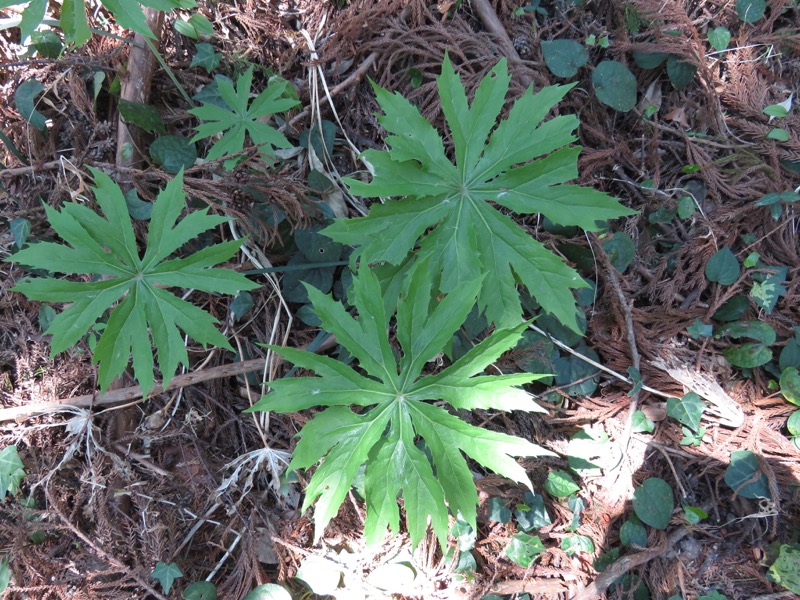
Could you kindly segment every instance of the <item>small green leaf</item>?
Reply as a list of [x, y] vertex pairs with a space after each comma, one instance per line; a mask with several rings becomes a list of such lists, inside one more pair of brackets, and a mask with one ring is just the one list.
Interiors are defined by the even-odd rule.
[[580, 68], [588, 62], [589, 56], [585, 47], [575, 40], [567, 39], [547, 41], [541, 41], [542, 51], [546, 66], [555, 76], [563, 78], [570, 78], [575, 76]]
[[309, 263], [320, 263], [337, 261], [341, 258], [344, 247], [323, 234], [319, 233], [321, 227], [316, 226], [304, 229], [296, 229], [293, 235], [295, 243], [300, 251]]
[[601, 475], [601, 470], [597, 463], [601, 463], [610, 451], [610, 443], [608, 435], [603, 432], [595, 432], [587, 427], [576, 432], [570, 440], [566, 452], [570, 469], [582, 477]]
[[757, 252], [750, 252], [743, 262], [743, 266], [746, 268], [752, 268], [757, 266], [761, 255]]
[[636, 515], [631, 515], [623, 524], [620, 530], [620, 542], [625, 546], [630, 547], [647, 548], [647, 533], [646, 529], [640, 520]]
[[694, 392], [689, 392], [682, 399], [670, 398], [667, 401], [667, 415], [675, 419], [692, 430], [697, 431], [700, 425], [700, 422], [705, 405], [701, 398]]
[[620, 112], [627, 112], [634, 108], [637, 98], [637, 83], [635, 78], [628, 68], [618, 61], [604, 61], [596, 66], [592, 74], [592, 82], [598, 99], [604, 104]]
[[710, 281], [719, 283], [721, 285], [730, 285], [738, 280], [740, 273], [740, 266], [736, 257], [728, 246], [724, 246], [711, 257], [707, 263], [705, 269], [706, 278]]
[[[399, 594], [413, 586], [417, 576], [417, 571], [407, 562], [389, 562], [379, 566], [369, 573], [366, 579], [366, 583], [380, 590]], [[454, 571], [459, 572], [464, 572], [470, 570], [470, 562], [473, 567], [476, 566], [474, 559], [469, 552], [463, 552], [463, 559], [459, 556], [459, 563]], [[346, 593], [340, 595], [340, 597], [344, 597]]]
[[179, 578], [183, 577], [183, 573], [175, 562], [165, 563], [159, 561], [152, 572], [151, 577], [155, 579], [160, 583], [165, 594], [168, 594], [175, 580]]
[[762, 343], [748, 343], [738, 347], [731, 347], [724, 350], [723, 355], [728, 362], [735, 366], [742, 368], [754, 368], [762, 366], [768, 363], [772, 360], [772, 351]]
[[309, 265], [305, 268], [292, 270], [285, 272], [281, 281], [281, 287], [285, 300], [303, 305], [309, 301], [307, 285], [326, 293], [332, 290], [335, 267], [326, 266], [317, 268], [306, 262], [307, 258], [299, 254], [290, 260], [287, 266], [302, 265]]
[[635, 367], [632, 366], [628, 368], [627, 373], [633, 385], [633, 386], [629, 393], [629, 396], [632, 396], [640, 392], [644, 384], [642, 379], [641, 372]]
[[526, 491], [524, 496], [525, 504], [517, 506], [514, 511], [514, 516], [520, 528], [525, 532], [547, 526], [552, 522], [548, 513], [543, 496], [540, 494], [534, 494], [530, 491]]
[[18, 249], [21, 249], [27, 241], [31, 231], [31, 225], [29, 220], [21, 217], [15, 217], [10, 221], [9, 228], [14, 242], [14, 246]]
[[489, 507], [488, 518], [489, 520], [503, 523], [509, 523], [511, 516], [511, 511], [506, 507], [502, 498], [492, 497], [489, 501]]
[[779, 368], [782, 370], [790, 367], [794, 367], [800, 369], [800, 335], [796, 333], [794, 338], [787, 341], [780, 354], [779, 361]]
[[217, 591], [215, 585], [207, 581], [199, 581], [189, 585], [182, 593], [182, 598], [185, 600], [217, 600]]
[[465, 521], [461, 518], [457, 518], [450, 530], [450, 535], [456, 539], [459, 551], [463, 552], [467, 552], [473, 549], [477, 538], [477, 534], [476, 530], [472, 528], [470, 524]]
[[769, 490], [767, 477], [761, 470], [759, 464], [759, 457], [751, 451], [743, 450], [731, 452], [730, 463], [725, 473], [724, 479], [726, 484], [738, 495], [748, 499], [765, 498], [772, 498]]
[[727, 336], [738, 339], [743, 338], [751, 339], [762, 343], [767, 346], [773, 345], [776, 341], [777, 337], [775, 331], [769, 324], [762, 321], [736, 321], [725, 325], [720, 328], [718, 334], [720, 336]]
[[597, 572], [602, 572], [619, 558], [621, 551], [621, 547], [615, 547], [598, 557], [594, 561], [594, 567]]
[[580, 486], [575, 483], [570, 474], [562, 470], [553, 470], [548, 473], [548, 477], [544, 483], [544, 489], [552, 496], [559, 498], [565, 498], [580, 490]]
[[31, 41], [37, 52], [41, 57], [55, 59], [60, 56], [64, 49], [61, 39], [55, 31], [43, 31], [45, 32], [34, 31], [31, 35]]
[[582, 552], [592, 555], [594, 554], [595, 548], [593, 541], [589, 537], [581, 535], [573, 535], [563, 538], [562, 537], [561, 548], [569, 556]]
[[20, 37], [24, 45], [33, 32], [37, 29], [44, 17], [48, 4], [47, 0], [30, 0], [22, 13], [21, 21], [19, 25], [20, 31]]
[[695, 431], [682, 425], [681, 430], [684, 436], [679, 443], [682, 446], [700, 446], [706, 433], [706, 426], [701, 426]]
[[741, 318], [745, 313], [749, 305], [749, 303], [746, 297], [741, 295], [735, 295], [728, 300], [716, 311], [712, 317], [713, 319], [724, 322], [735, 321]]
[[161, 134], [166, 134], [166, 129], [160, 114], [153, 106], [147, 104], [121, 99], [119, 101], [119, 111], [125, 121], [132, 124], [136, 125], [146, 131]]
[[23, 462], [19, 456], [16, 445], [13, 445], [4, 447], [0, 452], [0, 503], [4, 502], [7, 494], [16, 494], [19, 488], [19, 484], [26, 475]]
[[183, 136], [169, 135], [164, 135], [159, 137], [150, 145], [149, 151], [151, 158], [167, 172], [175, 175], [183, 169], [187, 169], [193, 166], [197, 159], [196, 146]]
[[254, 302], [252, 295], [246, 291], [241, 291], [234, 299], [231, 303], [230, 309], [235, 321], [238, 321], [252, 309]]
[[14, 99], [16, 107], [22, 117], [35, 128], [41, 132], [45, 132], [47, 129], [45, 117], [36, 110], [36, 98], [40, 93], [44, 91], [44, 86], [38, 81], [34, 79], [29, 79], [21, 84], [17, 89], [14, 95]]
[[781, 393], [787, 401], [800, 407], [800, 372], [795, 367], [788, 367], [783, 370], [781, 374], [779, 384], [781, 389]]
[[284, 588], [276, 584], [263, 584], [256, 587], [245, 596], [243, 600], [292, 600], [291, 594]]
[[800, 594], [800, 545], [794, 544], [781, 544], [779, 550], [778, 557], [769, 569], [769, 578], [786, 589], [796, 594]]
[[774, 104], [765, 107], [762, 112], [766, 115], [777, 118], [782, 118], [788, 116], [788, 109], [781, 104]]
[[[477, 563], [474, 558], [473, 553], [468, 551], [468, 552], [460, 552], [458, 562], [454, 569], [454, 573], [473, 575], [477, 570]], [[408, 588], [405, 586], [404, 590]]]
[[611, 238], [603, 242], [602, 245], [608, 256], [611, 263], [619, 273], [624, 274], [636, 254], [636, 247], [631, 237], [625, 232], [620, 231], [615, 233]]
[[683, 196], [678, 202], [678, 206], [677, 213], [680, 219], [686, 220], [694, 216], [696, 207], [695, 202], [692, 197], [687, 196]]
[[190, 64], [190, 67], [199, 67], [204, 69], [209, 73], [215, 70], [219, 65], [221, 61], [221, 55], [215, 51], [213, 46], [208, 43], [199, 43], [195, 45], [196, 52]]
[[754, 283], [750, 292], [750, 296], [756, 304], [768, 314], [772, 313], [780, 297], [787, 295], [787, 289], [783, 284], [786, 276], [782, 273], [773, 273], [767, 277], [764, 281]]
[[8, 586], [10, 582], [12, 574], [8, 558], [4, 558], [0, 560], [0, 594], [4, 593]]
[[687, 327], [687, 333], [694, 339], [698, 339], [706, 337], [710, 337], [713, 333], [713, 325], [704, 323], [700, 319], [696, 319], [691, 325]]
[[672, 488], [661, 478], [647, 478], [642, 485], [634, 491], [633, 502], [633, 507], [637, 517], [646, 524], [658, 529], [667, 529], [674, 507], [674, 500]]
[[[556, 383], [560, 386], [564, 386], [562, 391], [572, 396], [589, 395], [593, 393], [597, 387], [598, 377], [598, 368], [575, 356], [571, 355], [566, 357], [561, 357], [553, 361], [556, 372]], [[600, 360], [596, 352], [584, 346], [579, 346], [576, 351], [596, 362]]]
[[322, 596], [333, 595], [339, 587], [342, 577], [342, 571], [335, 563], [330, 560], [315, 555], [311, 555], [304, 559], [300, 567], [294, 576], [305, 583], [314, 594]]
[[654, 422], [647, 417], [643, 411], [638, 410], [633, 413], [632, 431], [636, 433], [653, 433], [655, 426]]
[[647, 70], [655, 69], [662, 65], [668, 58], [670, 54], [664, 53], [633, 52], [633, 58], [639, 68]]
[[672, 84], [676, 89], [681, 90], [685, 88], [694, 78], [697, 71], [697, 67], [685, 58], [675, 55], [670, 55], [667, 61], [667, 74]]
[[510, 560], [524, 568], [529, 568], [539, 554], [545, 551], [545, 548], [538, 536], [533, 536], [523, 533], [518, 533], [513, 538], [505, 550], [505, 554]]
[[38, 315], [38, 319], [40, 327], [42, 331], [46, 331], [56, 316], [55, 310], [49, 305], [44, 304], [40, 307]]
[[727, 49], [731, 39], [731, 33], [727, 28], [720, 26], [722, 27], [717, 27], [708, 31], [708, 39], [711, 46], [717, 51], [721, 52]]
[[214, 33], [213, 26], [205, 16], [200, 13], [195, 13], [186, 21], [179, 18], [175, 20], [175, 29], [180, 33], [195, 40], [206, 39], [212, 37]]
[[693, 524], [697, 524], [702, 520], [708, 518], [708, 514], [700, 508], [688, 506], [684, 505], [685, 518], [688, 523]]
[[800, 410], [797, 410], [792, 413], [787, 421], [786, 425], [788, 430], [791, 435], [796, 436], [800, 435]]
[[790, 140], [790, 135], [788, 131], [782, 128], [773, 128], [767, 133], [766, 138], [778, 141], [785, 142]]
[[766, 7], [766, 0], [736, 0], [735, 6], [740, 19], [744, 22], [750, 24], [754, 23], [764, 16]]
[[124, 196], [129, 215], [135, 219], [145, 221], [149, 220], [151, 216], [154, 203], [142, 201], [139, 197], [135, 187], [132, 187]]

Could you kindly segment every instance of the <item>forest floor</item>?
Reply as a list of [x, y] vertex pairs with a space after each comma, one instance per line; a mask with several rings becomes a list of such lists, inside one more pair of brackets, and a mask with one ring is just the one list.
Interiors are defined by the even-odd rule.
[[[588, 235], [529, 218], [519, 221], [532, 235], [575, 265], [597, 293], [585, 304], [585, 336], [542, 325], [563, 347], [542, 336], [501, 358], [505, 370], [548, 364], [559, 371], [551, 386], [532, 388], [549, 414], [531, 416], [480, 411], [471, 418], [483, 426], [527, 438], [562, 457], [524, 460], [549, 523], [523, 528], [530, 502], [520, 487], [490, 475], [477, 479], [481, 505], [475, 539], [457, 529], [451, 543], [461, 549], [443, 554], [432, 535], [413, 551], [405, 532], [372, 549], [362, 543], [365, 505], [355, 489], [315, 546], [311, 515], [300, 511], [304, 480], [277, 480], [307, 413], [255, 417], [241, 412], [261, 396], [263, 381], [286, 374], [287, 366], [268, 362], [260, 343], [279, 341], [295, 347], [315, 345], [319, 330], [304, 323], [299, 304], [283, 301], [279, 274], [266, 273], [241, 319], [231, 317], [230, 299], [195, 292], [191, 298], [222, 321], [239, 356], [190, 345], [191, 370], [167, 391], [142, 400], [131, 378], [104, 397], [99, 395], [87, 343], [51, 358], [40, 305], [9, 289], [25, 274], [14, 263], [3, 263], [0, 279], [0, 448], [15, 444], [27, 472], [19, 494], [0, 505], [0, 546], [14, 574], [4, 598], [178, 598], [190, 583], [211, 577], [220, 598], [239, 599], [260, 583], [281, 583], [297, 597], [314, 597], [296, 574], [301, 567], [340, 574], [332, 590], [338, 598], [523, 598], [673, 597], [742, 599], [796, 597], [767, 577], [780, 547], [800, 538], [800, 453], [786, 422], [796, 409], [778, 390], [782, 374], [800, 366], [800, 241], [792, 191], [800, 187], [800, 113], [790, 99], [800, 97], [800, 11], [795, 1], [773, 0], [760, 20], [746, 24], [730, 0], [531, 1], [314, 0], [278, 1], [200, 2], [215, 31], [209, 42], [223, 59], [216, 72], [235, 75], [246, 61], [258, 65], [258, 84], [275, 72], [295, 84], [302, 104], [289, 113], [282, 132], [300, 149], [271, 166], [254, 154], [230, 173], [208, 162], [186, 170], [186, 189], [197, 204], [233, 218], [271, 265], [281, 267], [299, 253], [291, 234], [347, 207], [340, 189], [320, 184], [313, 172], [326, 172], [333, 183], [363, 169], [356, 151], [384, 147], [371, 80], [410, 99], [439, 128], [443, 122], [434, 84], [447, 51], [470, 92], [501, 57], [507, 57], [512, 79], [509, 100], [552, 83], [576, 82], [556, 111], [579, 116], [579, 183], [613, 195], [638, 214], [611, 222], [608, 233]], [[30, 241], [51, 236], [42, 205], [86, 200], [94, 165], [151, 200], [172, 176], [154, 163], [121, 167], [116, 143], [122, 122], [111, 83], [126, 67], [130, 45], [119, 37], [95, 35], [85, 46], [55, 59], [20, 57], [18, 29], [0, 30], [0, 256], [10, 258], [24, 219]], [[677, 508], [665, 529], [646, 528], [646, 548], [631, 548], [632, 493], [655, 476], [674, 489]], [[197, 42], [176, 32], [168, 15], [160, 50], [178, 84], [194, 96], [214, 75], [192, 64]], [[637, 79], [634, 109], [620, 113], [599, 100], [591, 73], [603, 59], [621, 61]], [[178, 88], [162, 67], [156, 69], [148, 101], [161, 115], [169, 133], [192, 137], [195, 123]], [[589, 61], [571, 78], [556, 78], [546, 64], [541, 40], [572, 39], [587, 47]], [[45, 136], [22, 117], [14, 93], [29, 79], [44, 86], [36, 108], [50, 122]], [[538, 536], [546, 549], [526, 568], [510, 559], [504, 550], [522, 530]], [[667, 406], [667, 398], [683, 398], [692, 391], [703, 399], [702, 428], [687, 428]], [[664, 64], [642, 69], [634, 54], [679, 56], [695, 73], [679, 86]], [[722, 248], [731, 248], [739, 270], [730, 282], [710, 281], [706, 265]], [[569, 470], [580, 489], [568, 500], [543, 491], [550, 473]], [[734, 491], [728, 483], [733, 452], [751, 451], [757, 459]], [[307, 149], [321, 119], [336, 136], [324, 162]], [[176, 563], [183, 573], [167, 595], [151, 575], [157, 562]], [[588, 439], [592, 469], [576, 469], [574, 435]], [[711, 47], [708, 36], [724, 27], [732, 34], [723, 51]], [[790, 100], [788, 114], [773, 119], [763, 109]], [[262, 366], [260, 373], [229, 368], [238, 359]], [[774, 334], [747, 335], [754, 323], [766, 323]], [[689, 523], [685, 507], [700, 509], [707, 517]], [[780, 192], [788, 195], [771, 206], [761, 199]], [[573, 352], [594, 356], [595, 365], [582, 362]], [[767, 358], [747, 368], [752, 352]], [[516, 517], [497, 517], [502, 504]], [[752, 483], [764, 493], [741, 494]], [[346, 267], [330, 268], [336, 282]], [[637, 371], [645, 388], [632, 387]], [[240, 270], [263, 266], [247, 260]]]

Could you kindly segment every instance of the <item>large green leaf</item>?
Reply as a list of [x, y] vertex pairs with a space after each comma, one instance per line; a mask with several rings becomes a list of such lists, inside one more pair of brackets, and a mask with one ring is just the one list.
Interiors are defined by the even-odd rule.
[[132, 356], [134, 373], [145, 395], [154, 386], [152, 341], [158, 352], [158, 364], [166, 386], [180, 363], [188, 367], [188, 356], [180, 330], [199, 342], [231, 349], [226, 338], [215, 327], [216, 321], [211, 315], [162, 288], [179, 287], [226, 294], [259, 287], [241, 275], [226, 269], [210, 268], [234, 256], [242, 241], [231, 241], [208, 247], [186, 258], [164, 260], [188, 241], [227, 220], [203, 210], [194, 212], [176, 222], [185, 207], [182, 172], [169, 183], [153, 204], [146, 251], [140, 256], [124, 196], [118, 186], [103, 172], [93, 170], [96, 183], [95, 196], [105, 218], [83, 205], [72, 203], [65, 204], [61, 211], [44, 206], [51, 226], [68, 245], [44, 242], [31, 245], [7, 259], [30, 267], [70, 274], [104, 276], [100, 281], [73, 282], [54, 278], [28, 278], [13, 288], [34, 300], [72, 303], [54, 318], [46, 332], [52, 335], [51, 350], [56, 354], [72, 346], [116, 303], [94, 353], [93, 362], [98, 363], [98, 379], [102, 390], [126, 369]]
[[[365, 374], [328, 357], [294, 349], [270, 346], [297, 366], [315, 372], [318, 376], [272, 381], [272, 390], [249, 410], [292, 412], [316, 406], [327, 407], [303, 427], [289, 468], [306, 469], [325, 459], [314, 473], [306, 491], [304, 510], [316, 501], [315, 518], [317, 539], [343, 502], [360, 467], [366, 463], [365, 486], [367, 509], [364, 538], [370, 543], [380, 542], [388, 527], [397, 533], [399, 526], [398, 496], [403, 495], [408, 530], [414, 545], [421, 541], [429, 522], [443, 546], [447, 542], [448, 510], [476, 528], [477, 491], [465, 456], [498, 473], [530, 487], [530, 479], [513, 457], [551, 454], [528, 441], [470, 425], [429, 400], [443, 400], [456, 409], [542, 410], [520, 386], [542, 376], [525, 373], [496, 376], [482, 375], [483, 369], [518, 342], [527, 324], [495, 332], [452, 365], [434, 375], [420, 376], [427, 362], [441, 352], [471, 311], [481, 283], [476, 280], [441, 299], [434, 291], [425, 259], [411, 272], [402, 287], [402, 298], [396, 316], [397, 339], [402, 351], [397, 358], [387, 335], [391, 315], [386, 312], [377, 276], [364, 265], [352, 283], [351, 296], [359, 314], [357, 320], [329, 296], [309, 287], [309, 297], [323, 325], [358, 361]], [[366, 408], [358, 413], [351, 411], [352, 404]]]
[[[442, 107], [454, 145], [455, 163], [447, 157], [441, 135], [407, 99], [372, 84], [383, 112], [378, 121], [388, 132], [388, 151], [369, 150], [363, 154], [375, 173], [370, 183], [347, 179], [352, 193], [367, 197], [405, 197], [373, 206], [368, 217], [338, 220], [322, 231], [337, 241], [357, 246], [365, 262], [396, 265], [427, 259], [433, 272], [441, 273], [438, 290], [447, 294], [474, 280], [484, 278], [477, 301], [488, 320], [503, 328], [518, 325], [522, 311], [516, 287], [518, 281], [525, 285], [543, 308], [577, 331], [576, 306], [571, 290], [586, 285], [579, 275], [494, 205], [522, 214], [541, 213], [555, 223], [597, 230], [599, 222], [631, 213], [605, 193], [564, 183], [577, 177], [577, 158], [581, 148], [565, 146], [573, 142], [578, 119], [571, 115], [542, 120], [573, 86], [549, 86], [534, 94], [531, 88], [516, 101], [505, 119], [498, 122], [510, 81], [505, 58], [481, 82], [470, 105], [464, 88], [447, 55], [437, 82]], [[419, 243], [419, 253], [409, 254]]]

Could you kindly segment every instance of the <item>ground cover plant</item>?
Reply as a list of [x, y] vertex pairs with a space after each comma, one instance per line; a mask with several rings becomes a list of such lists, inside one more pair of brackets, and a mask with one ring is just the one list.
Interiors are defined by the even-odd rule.
[[411, 598], [748, 598], [797, 594], [800, 376], [796, 219], [800, 164], [796, 102], [797, 2], [633, 0], [622, 3], [379, 1], [270, 3], [146, 2], [125, 6], [102, 2], [0, 4], [0, 186], [2, 266], [0, 305], [0, 493], [0, 585], [7, 597], [178, 598], [406, 597]]

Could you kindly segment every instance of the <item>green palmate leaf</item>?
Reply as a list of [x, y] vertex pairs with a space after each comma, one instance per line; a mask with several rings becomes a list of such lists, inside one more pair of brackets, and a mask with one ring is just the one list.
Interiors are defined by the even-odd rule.
[[[368, 150], [364, 155], [375, 175], [370, 183], [348, 180], [352, 193], [367, 197], [406, 197], [373, 206], [368, 217], [338, 220], [322, 232], [339, 242], [356, 246], [365, 262], [399, 265], [426, 259], [435, 273], [442, 273], [438, 291], [448, 293], [477, 278], [484, 277], [477, 303], [488, 319], [503, 328], [518, 324], [522, 310], [516, 287], [520, 281], [546, 310], [577, 331], [576, 304], [570, 288], [586, 287], [578, 274], [489, 202], [522, 214], [541, 213], [555, 223], [597, 230], [597, 222], [632, 213], [606, 194], [587, 188], [563, 184], [577, 177], [577, 158], [581, 148], [569, 147], [579, 120], [573, 116], [561, 116], [542, 122], [546, 115], [564, 96], [572, 86], [549, 86], [534, 94], [530, 89], [515, 102], [506, 119], [497, 124], [510, 82], [505, 61], [501, 61], [480, 84], [471, 103], [447, 55], [437, 82], [442, 107], [454, 145], [454, 163], [447, 157], [441, 135], [406, 98], [373, 85], [383, 113], [378, 120], [389, 133], [389, 151]], [[408, 255], [419, 243], [419, 252]]]
[[190, 140], [193, 142], [219, 134], [223, 134], [221, 138], [215, 142], [208, 154], [208, 161], [241, 151], [244, 146], [246, 133], [254, 145], [262, 147], [269, 155], [277, 148], [290, 148], [291, 144], [283, 134], [261, 121], [267, 116], [285, 111], [297, 105], [299, 101], [290, 95], [290, 84], [286, 80], [278, 79], [273, 82], [250, 103], [250, 92], [255, 68], [252, 66], [238, 78], [235, 89], [230, 79], [219, 76], [215, 78], [219, 93], [226, 106], [222, 107], [216, 104], [205, 103], [188, 111], [204, 122], [196, 128], [197, 134]]
[[[489, 408], [533, 411], [542, 410], [519, 386], [540, 377], [526, 373], [498, 376], [482, 376], [482, 370], [519, 341], [526, 324], [495, 332], [439, 374], [421, 376], [425, 363], [439, 354], [465, 320], [475, 301], [481, 282], [473, 281], [439, 300], [428, 273], [430, 263], [425, 258], [404, 282], [396, 320], [397, 339], [402, 351], [397, 359], [387, 335], [391, 314], [386, 310], [376, 274], [363, 266], [351, 285], [351, 298], [360, 315], [355, 320], [339, 302], [309, 286], [308, 295], [323, 326], [355, 357], [366, 375], [331, 358], [304, 351], [270, 346], [297, 366], [315, 372], [317, 377], [278, 380], [271, 383], [273, 390], [249, 410], [294, 412], [315, 406], [329, 407], [305, 425], [289, 468], [307, 469], [325, 458], [312, 477], [306, 492], [304, 510], [316, 501], [315, 516], [317, 539], [343, 502], [360, 467], [366, 463], [365, 490], [367, 509], [365, 536], [368, 543], [381, 542], [387, 527], [399, 531], [398, 496], [403, 495], [408, 530], [414, 545], [424, 536], [429, 521], [443, 546], [448, 534], [448, 509], [476, 529], [477, 492], [465, 455], [498, 473], [531, 487], [526, 473], [512, 457], [551, 454], [545, 450], [522, 439], [472, 426], [428, 400], [443, 400], [456, 409]], [[367, 408], [355, 414], [349, 407], [354, 405]]]
[[104, 389], [127, 368], [131, 356], [135, 375], [145, 395], [154, 386], [152, 341], [158, 352], [158, 363], [166, 386], [180, 364], [188, 366], [188, 356], [180, 330], [199, 342], [231, 349], [226, 339], [215, 327], [216, 320], [209, 314], [167, 291], [163, 287], [178, 287], [231, 294], [258, 286], [231, 270], [210, 268], [234, 256], [242, 241], [231, 241], [208, 247], [186, 258], [166, 260], [173, 252], [198, 235], [228, 220], [223, 217], [208, 215], [207, 210], [197, 211], [176, 222], [185, 207], [182, 172], [160, 193], [152, 208], [146, 252], [140, 256], [125, 199], [119, 187], [101, 171], [93, 170], [96, 183], [95, 196], [105, 218], [85, 206], [73, 203], [65, 204], [61, 211], [45, 206], [51, 226], [68, 245], [46, 242], [31, 245], [7, 259], [27, 266], [70, 274], [104, 276], [100, 281], [73, 282], [52, 278], [25, 279], [13, 289], [35, 300], [72, 304], [53, 319], [45, 333], [52, 334], [51, 351], [55, 354], [73, 346], [116, 303], [94, 352], [93, 362], [97, 363], [100, 387]]
[[183, 573], [176, 563], [166, 563], [159, 561], [156, 565], [151, 575], [155, 579], [160, 583], [165, 593], [168, 594], [175, 580], [179, 578], [183, 577]]

